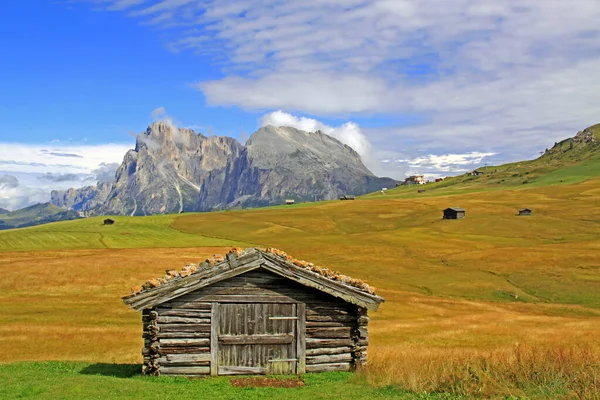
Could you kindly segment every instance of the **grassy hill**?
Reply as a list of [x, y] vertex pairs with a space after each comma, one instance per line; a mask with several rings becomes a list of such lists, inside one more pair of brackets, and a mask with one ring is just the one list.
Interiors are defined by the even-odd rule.
[[57, 221], [68, 220], [79, 218], [78, 214], [74, 211], [68, 211], [49, 203], [40, 203], [18, 210], [11, 212], [4, 210], [6, 212], [0, 212], [0, 230], [24, 227], [48, 223]]
[[[463, 176], [424, 186], [426, 193], [417, 193], [415, 188], [400, 187], [349, 201], [334, 201], [259, 209], [144, 217], [116, 217], [114, 226], [102, 226], [102, 218], [81, 219], [0, 232], [0, 307], [0, 362], [35, 360], [70, 360], [84, 363], [0, 364], [0, 377], [7, 383], [6, 397], [21, 395], [74, 398], [101, 396], [125, 396], [148, 390], [184, 399], [197, 394], [231, 397], [267, 398], [277, 396], [327, 398], [354, 397], [352, 393], [381, 398], [449, 398], [457, 394], [505, 398], [594, 398], [600, 390], [600, 345], [600, 247], [600, 179], [595, 144], [564, 141], [536, 160], [497, 167], [478, 177]], [[274, 246], [298, 257], [372, 283], [386, 300], [378, 312], [371, 314], [369, 368], [356, 375], [329, 375], [308, 379], [306, 389], [250, 389], [239, 392], [225, 380], [149, 380], [134, 376], [142, 345], [140, 315], [125, 308], [120, 299], [134, 285], [190, 262], [196, 262], [234, 246]], [[441, 220], [443, 208], [459, 205], [468, 211], [464, 220]], [[517, 216], [517, 208], [532, 207], [533, 216]], [[33, 375], [46, 377], [37, 383], [27, 383]], [[532, 178], [524, 185], [523, 176]]]

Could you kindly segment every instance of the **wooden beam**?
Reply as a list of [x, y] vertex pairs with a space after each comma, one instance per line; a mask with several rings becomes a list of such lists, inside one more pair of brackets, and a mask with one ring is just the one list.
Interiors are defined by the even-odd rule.
[[212, 376], [216, 376], [218, 373], [218, 336], [219, 328], [218, 330], [219, 322], [219, 303], [213, 303], [211, 313], [211, 323], [210, 338], [211, 350], [210, 373]]
[[254, 251], [238, 258], [240, 267], [231, 269], [228, 261], [221, 262], [213, 267], [201, 270], [187, 277], [183, 278], [175, 279], [157, 288], [143, 292], [137, 295], [123, 298], [124, 303], [139, 311], [165, 302], [218, 281], [232, 277], [242, 273], [250, 271], [258, 267], [262, 262], [261, 252]]
[[218, 375], [263, 375], [267, 373], [267, 368], [261, 367], [254, 367], [232, 366], [220, 366], [218, 369]]
[[385, 300], [378, 296], [368, 294], [350, 286], [331, 280], [320, 275], [286, 263], [267, 253], [262, 253], [265, 260], [263, 268], [306, 286], [322, 291], [347, 302], [374, 310], [378, 308], [380, 302]]
[[297, 374], [302, 374], [306, 373], [306, 305], [303, 303], [297, 303], [297, 313], [296, 330], [297, 340], [296, 355], [298, 360], [297, 365]]

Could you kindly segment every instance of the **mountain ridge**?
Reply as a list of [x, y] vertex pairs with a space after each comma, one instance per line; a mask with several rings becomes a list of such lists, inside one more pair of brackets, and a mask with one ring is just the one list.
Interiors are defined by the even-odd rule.
[[314, 201], [315, 198], [329, 200], [346, 193], [360, 195], [394, 185], [396, 181], [390, 178], [379, 178], [366, 168], [357, 152], [350, 147], [320, 131], [308, 132], [289, 127], [268, 125], [260, 128], [243, 145], [233, 138], [222, 136], [205, 136], [190, 129], [180, 128], [164, 122], [155, 122], [136, 137], [136, 147], [126, 153], [108, 193], [105, 186], [70, 189], [66, 192], [53, 192], [52, 203], [63, 207], [88, 211], [92, 214], [141, 215], [190, 211], [205, 211], [236, 207], [254, 207], [280, 204], [289, 197], [297, 201]]

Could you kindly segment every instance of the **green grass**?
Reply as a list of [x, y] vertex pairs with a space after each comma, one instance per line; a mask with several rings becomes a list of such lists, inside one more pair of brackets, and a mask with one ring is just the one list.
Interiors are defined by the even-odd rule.
[[460, 397], [440, 394], [431, 395], [410, 393], [393, 387], [378, 388], [362, 384], [350, 373], [333, 373], [313, 374], [304, 376], [305, 386], [297, 388], [240, 388], [231, 386], [230, 378], [189, 379], [178, 377], [144, 377], [139, 374], [140, 365], [128, 364], [98, 364], [67, 362], [37, 362], [33, 363], [19, 363], [0, 365], [0, 398], [7, 399], [32, 398], [39, 399], [130, 399], [136, 398], [153, 399], [175, 399], [179, 400], [192, 399], [284, 399], [366, 399], [452, 399]]
[[12, 251], [66, 249], [70, 250], [81, 249], [126, 248], [184, 247], [243, 246], [250, 245], [243, 241], [236, 241], [203, 235], [185, 233], [175, 229], [170, 226], [176, 215], [158, 215], [149, 217], [129, 217], [123, 216], [111, 217], [116, 221], [114, 225], [104, 226], [102, 222], [106, 217], [98, 217], [67, 221], [14, 230], [0, 231], [0, 251]]

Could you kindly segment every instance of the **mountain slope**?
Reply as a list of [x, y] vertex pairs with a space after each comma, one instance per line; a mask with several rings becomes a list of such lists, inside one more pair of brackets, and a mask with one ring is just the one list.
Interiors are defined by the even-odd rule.
[[[418, 193], [414, 187], [401, 186], [386, 192], [386, 196], [399, 196], [403, 197], [439, 195], [494, 190], [500, 190], [506, 188], [527, 188], [535, 186], [543, 186], [575, 183], [595, 178], [600, 177], [600, 124], [589, 127], [579, 132], [574, 136], [556, 143], [539, 157], [532, 160], [522, 161], [496, 166], [487, 166], [476, 169], [482, 174], [476, 176], [469, 173], [447, 178], [441, 182], [427, 184], [419, 189], [425, 189], [425, 193]], [[379, 193], [372, 193], [368, 198], [376, 198], [383, 195]]]
[[74, 211], [67, 211], [62, 208], [50, 203], [40, 203], [16, 211], [4, 213], [0, 215], [0, 230], [7, 229], [24, 227], [59, 221], [68, 220], [79, 218], [79, 215]]

